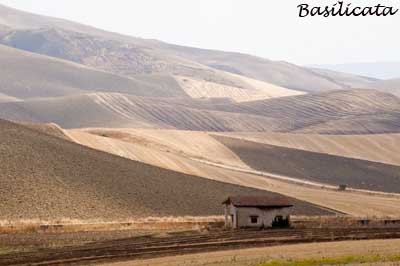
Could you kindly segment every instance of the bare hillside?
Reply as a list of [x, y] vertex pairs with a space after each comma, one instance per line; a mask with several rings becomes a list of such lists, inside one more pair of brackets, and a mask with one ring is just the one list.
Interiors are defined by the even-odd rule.
[[333, 70], [314, 68], [310, 68], [311, 71], [315, 73], [326, 77], [339, 83], [351, 88], [363, 88], [371, 86], [371, 85], [380, 80], [374, 78], [359, 76], [347, 73], [332, 71]]
[[259, 116], [248, 114], [232, 113], [199, 109], [184, 106], [180, 106], [167, 100], [163, 101], [158, 99], [135, 97], [121, 94], [111, 93], [94, 93], [94, 94], [44, 99], [13, 103], [6, 103], [0, 104], [0, 117], [6, 119], [24, 122], [29, 122], [56, 123], [65, 128], [100, 127], [152, 128], [163, 128], [188, 130], [213, 131], [261, 131], [268, 130], [268, 125], [272, 123], [266, 118]]
[[[265, 98], [276, 97], [299, 94], [295, 91], [293, 91], [260, 81], [256, 84], [248, 78], [211, 68], [193, 61], [178, 57], [168, 53], [161, 53], [153, 48], [151, 43], [144, 45], [112, 39], [71, 31], [64, 30], [59, 28], [43, 28], [45, 29], [23, 30], [11, 31], [7, 34], [3, 36], [0, 42], [6, 45], [27, 51], [67, 60], [116, 74], [132, 77], [145, 74], [146, 75], [158, 74], [171, 75], [179, 75], [188, 79], [193, 78], [203, 83], [210, 82], [224, 86], [228, 86], [228, 91], [225, 97], [229, 97], [229, 90], [244, 90], [251, 94], [254, 91], [259, 94], [266, 94]], [[207, 98], [214, 96], [206, 94]]]
[[290, 89], [310, 92], [315, 91], [322, 91], [348, 88], [349, 87], [345, 84], [320, 74], [315, 73], [305, 68], [300, 67], [290, 63], [281, 61], [274, 61], [254, 56], [244, 54], [211, 50], [202, 49], [165, 44], [161, 48], [168, 53], [175, 53], [180, 56], [185, 57], [213, 68], [241, 75], [275, 84]]
[[378, 89], [379, 90], [396, 95], [396, 96], [400, 97], [400, 79], [389, 79], [391, 80], [387, 80], [379, 81], [375, 82], [367, 86], [370, 88]]
[[[156, 77], [155, 79], [143, 78], [143, 80], [122, 77], [69, 62], [22, 51], [2, 45], [0, 45], [0, 61], [7, 66], [0, 72], [0, 92], [12, 96], [24, 99], [38, 97], [50, 97], [71, 95], [94, 91], [119, 92], [135, 95], [144, 96], [173, 97], [171, 96], [188, 97], [172, 77], [168, 78], [172, 81], [168, 82], [167, 76], [162, 81], [161, 77]], [[161, 81], [167, 85], [159, 84]]]
[[239, 103], [196, 100], [173, 98], [158, 98], [140, 97], [117, 93], [94, 93], [82, 95], [15, 102], [0, 103], [0, 118], [24, 122], [45, 123], [55, 123], [64, 128], [107, 127], [120, 128], [149, 128], [191, 130], [200, 131], [239, 131], [244, 132], [248, 131], [312, 133], [335, 134], [362, 134], [395, 133], [399, 132], [400, 126], [400, 99], [390, 94], [369, 90], [351, 90], [286, 97], [277, 99]]
[[356, 216], [385, 216], [392, 215], [397, 216], [400, 206], [398, 197], [373, 194], [357, 193], [344, 193], [339, 191], [327, 190], [319, 186], [312, 187], [295, 184], [273, 177], [269, 174], [260, 175], [259, 171], [253, 170], [242, 161], [233, 151], [228, 149], [205, 132], [183, 132], [172, 130], [101, 129], [88, 129], [84, 130], [67, 130], [74, 141], [93, 148], [111, 153], [119, 156], [184, 173], [219, 181], [282, 193], [287, 196], [307, 201], [322, 206]]
[[266, 133], [258, 133], [254, 132], [242, 133], [237, 132], [229, 133], [225, 132], [223, 133], [212, 133], [225, 136], [272, 145], [320, 153], [324, 153], [333, 155], [391, 164], [396, 165], [400, 165], [400, 153], [397, 151], [400, 146], [400, 134], [352, 135], [327, 135], [305, 134]]
[[[95, 91], [118, 92], [142, 96], [163, 97], [198, 97], [213, 98], [222, 97], [240, 101], [288, 96], [302, 94], [301, 92], [290, 90], [265, 82], [259, 81], [209, 68], [201, 65], [184, 62], [171, 62], [156, 55], [142, 55], [140, 50], [133, 45], [128, 46], [121, 42], [98, 39], [99, 37], [90, 36], [53, 29], [35, 32], [30, 39], [20, 32], [14, 32], [4, 37], [3, 43], [19, 49], [12, 49], [0, 45], [1, 59], [10, 66], [3, 74], [3, 80], [4, 92], [24, 98], [35, 96], [47, 97], [77, 94], [86, 91]], [[23, 71], [27, 71], [33, 65], [37, 66], [22, 82], [18, 79]], [[43, 51], [32, 48], [32, 47], [43, 46]], [[24, 52], [20, 49], [30, 51], [38, 54]], [[82, 51], [75, 47], [85, 47]], [[74, 61], [74, 65], [65, 60]], [[38, 45], [35, 40], [42, 40]], [[172, 76], [177, 73], [183, 76]], [[54, 57], [64, 59], [58, 61]], [[175, 64], [181, 65], [177, 68]], [[124, 75], [129, 77], [123, 77], [119, 75]]]
[[[229, 195], [246, 194], [271, 194], [267, 192], [222, 183], [165, 170], [100, 152], [5, 121], [0, 121], [0, 136], [2, 140], [0, 147], [0, 156], [2, 160], [0, 175], [1, 183], [0, 192], [0, 208], [3, 219], [17, 220], [22, 219], [98, 219], [111, 220], [152, 216], [213, 215], [222, 213], [221, 203], [223, 199]], [[297, 212], [305, 214], [326, 212], [307, 204], [298, 201], [294, 204], [299, 206]]]
[[269, 131], [282, 132], [300, 132], [330, 134], [364, 134], [389, 133], [398, 132], [400, 125], [400, 99], [392, 95], [372, 90], [347, 90], [345, 91], [337, 91], [304, 95], [236, 104], [224, 104], [211, 107], [217, 110], [227, 112], [244, 113], [266, 117], [278, 122], [272, 125]]
[[[115, 129], [100, 128], [96, 129], [86, 129], [68, 130], [68, 133], [78, 142], [94, 148], [99, 147], [102, 151], [108, 143], [109, 148], [106, 151], [117, 154], [122, 154], [129, 151], [134, 158], [141, 147], [146, 148], [146, 150], [149, 154], [153, 151], [163, 152], [166, 157], [176, 155], [189, 159], [209, 161], [222, 164], [247, 168], [247, 165], [242, 162], [238, 156], [206, 132], [193, 131], [165, 130], [124, 129]], [[128, 144], [133, 144], [130, 149], [124, 149]], [[176, 163], [171, 163], [171, 165], [176, 165]], [[163, 164], [166, 168], [168, 164]], [[98, 136], [103, 138], [94, 138]], [[116, 140], [120, 142], [111, 141]]]
[[309, 91], [318, 91], [348, 88], [347, 84], [333, 78], [289, 63], [269, 60], [249, 55], [192, 48], [172, 45], [158, 41], [136, 38], [108, 32], [65, 20], [35, 15], [2, 6], [0, 6], [0, 24], [10, 31], [1, 38], [1, 42], [11, 46], [26, 50], [70, 60], [114, 72], [119, 74], [130, 75], [140, 73], [153, 73], [167, 72], [171, 74], [190, 77], [195, 77], [222, 84], [242, 88], [248, 85], [230, 77], [228, 73], [244, 76], [294, 90]]
[[377, 191], [396, 193], [400, 193], [400, 166], [391, 165], [361, 160], [342, 157], [294, 149], [264, 144], [231, 138], [216, 136], [217, 140], [224, 144], [233, 151], [246, 163], [253, 168], [258, 170], [302, 179], [322, 183], [336, 185], [345, 184], [353, 188]]

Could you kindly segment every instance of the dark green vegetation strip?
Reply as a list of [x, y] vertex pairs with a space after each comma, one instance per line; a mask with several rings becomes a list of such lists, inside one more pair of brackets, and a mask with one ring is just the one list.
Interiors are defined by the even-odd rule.
[[227, 137], [213, 136], [219, 141], [234, 152], [247, 164], [254, 169], [301, 179], [311, 181], [334, 185], [345, 184], [353, 188], [396, 193], [400, 193], [400, 167], [391, 165], [331, 155], [300, 150], [269, 145]]
[[258, 264], [258, 266], [314, 266], [337, 265], [345, 265], [358, 263], [361, 264], [371, 263], [390, 262], [400, 262], [400, 252], [399, 254], [387, 255], [387, 256], [376, 254], [367, 256], [355, 255], [346, 256], [334, 258], [320, 258], [316, 259], [312, 258], [308, 259], [286, 260], [274, 260]]

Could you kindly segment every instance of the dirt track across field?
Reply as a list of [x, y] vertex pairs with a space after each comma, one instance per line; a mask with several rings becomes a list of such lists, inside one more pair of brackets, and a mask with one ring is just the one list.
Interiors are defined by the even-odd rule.
[[256, 231], [216, 231], [204, 233], [195, 232], [173, 233], [163, 237], [157, 236], [145, 236], [93, 243], [77, 247], [69, 247], [43, 250], [18, 254], [11, 254], [0, 256], [0, 266], [21, 265], [81, 265], [97, 263], [152, 258], [175, 255], [255, 247], [273, 246], [278, 245], [299, 243], [322, 242], [369, 239], [387, 239], [400, 238], [400, 228], [342, 228], [340, 229], [287, 229]]

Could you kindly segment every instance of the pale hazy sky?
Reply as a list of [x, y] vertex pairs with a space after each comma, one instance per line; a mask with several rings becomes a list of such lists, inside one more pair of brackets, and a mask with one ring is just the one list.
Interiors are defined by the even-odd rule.
[[[389, 61], [400, 61], [400, 13], [393, 17], [311, 18], [298, 18], [296, 6], [300, 3], [308, 3], [312, 5], [331, 5], [337, 1], [330, 0], [111, 0], [0, 0], [1, 4], [36, 13], [68, 19], [112, 31], [139, 37], [157, 39], [172, 43], [205, 48], [244, 52], [276, 60], [284, 60], [299, 64]], [[359, 5], [386, 4], [400, 8], [400, 0], [353, 0], [345, 2]]]

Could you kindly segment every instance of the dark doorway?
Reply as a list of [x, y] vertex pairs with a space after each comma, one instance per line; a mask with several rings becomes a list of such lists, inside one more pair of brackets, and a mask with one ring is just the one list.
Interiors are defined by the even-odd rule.
[[289, 219], [287, 217], [283, 218], [285, 217], [278, 215], [280, 216], [276, 216], [272, 224], [272, 227], [275, 228], [287, 228], [290, 226]]

